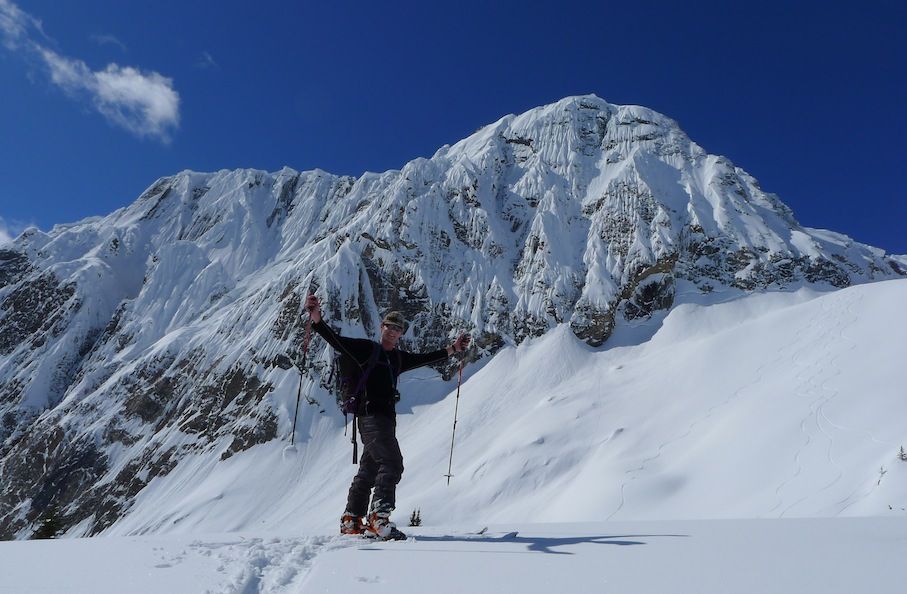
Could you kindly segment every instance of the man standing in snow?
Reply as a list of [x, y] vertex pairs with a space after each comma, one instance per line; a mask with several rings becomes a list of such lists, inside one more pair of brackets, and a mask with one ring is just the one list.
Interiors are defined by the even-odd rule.
[[335, 333], [322, 319], [320, 303], [316, 296], [308, 295], [305, 306], [313, 323], [313, 329], [344, 357], [350, 357], [363, 371], [363, 398], [357, 418], [358, 429], [364, 446], [358, 471], [349, 489], [347, 507], [341, 519], [341, 534], [364, 534], [386, 539], [401, 539], [406, 537], [389, 519], [395, 505], [395, 490], [404, 470], [401, 451], [395, 435], [396, 423], [395, 401], [399, 398], [397, 383], [399, 375], [406, 371], [445, 359], [468, 348], [470, 340], [468, 335], [462, 334], [448, 348], [420, 354], [397, 349], [397, 344], [407, 328], [407, 322], [400, 312], [392, 311], [385, 316], [380, 327], [380, 342], [343, 337]]

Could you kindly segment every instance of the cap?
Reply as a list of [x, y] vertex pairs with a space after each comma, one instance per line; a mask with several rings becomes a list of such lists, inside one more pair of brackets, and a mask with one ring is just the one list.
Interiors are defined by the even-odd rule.
[[401, 327], [405, 331], [407, 330], [408, 324], [405, 318], [401, 312], [397, 311], [389, 311], [384, 317], [381, 324], [392, 324]]

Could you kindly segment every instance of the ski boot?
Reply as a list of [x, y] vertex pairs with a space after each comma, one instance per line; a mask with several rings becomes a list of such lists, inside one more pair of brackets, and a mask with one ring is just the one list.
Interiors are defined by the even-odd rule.
[[369, 537], [384, 540], [404, 540], [408, 537], [404, 533], [397, 529], [395, 524], [389, 520], [390, 512], [382, 511], [374, 511], [369, 514], [365, 529], [365, 535]]
[[364, 535], [366, 527], [363, 522], [361, 517], [345, 512], [341, 519], [340, 533], [343, 535]]

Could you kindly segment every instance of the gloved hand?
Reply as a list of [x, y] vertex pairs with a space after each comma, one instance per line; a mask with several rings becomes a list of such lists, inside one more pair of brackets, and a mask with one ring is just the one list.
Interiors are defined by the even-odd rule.
[[471, 339], [469, 335], [464, 333], [460, 335], [452, 345], [453, 351], [458, 353], [466, 350], [469, 346]]
[[319, 299], [313, 294], [309, 294], [306, 299], [305, 304], [305, 308], [308, 312], [312, 322], [316, 323], [320, 322], [322, 318]]

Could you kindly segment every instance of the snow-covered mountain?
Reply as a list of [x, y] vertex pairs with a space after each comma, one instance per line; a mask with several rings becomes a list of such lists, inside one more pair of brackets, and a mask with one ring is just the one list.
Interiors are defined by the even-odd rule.
[[[0, 538], [26, 538], [50, 514], [73, 534], [162, 530], [203, 521], [229, 529], [263, 516], [317, 522], [315, 512], [342, 495], [319, 490], [347, 456], [342, 437], [343, 422], [324, 387], [331, 353], [316, 339], [303, 370], [306, 405], [298, 418], [305, 479], [272, 478], [287, 488], [268, 513], [257, 507], [238, 518], [212, 518], [211, 483], [234, 486], [253, 500], [261, 481], [288, 470], [259, 458], [290, 431], [304, 334], [301, 298], [312, 289], [324, 300], [327, 318], [347, 335], [372, 335], [383, 310], [400, 309], [413, 321], [404, 342], [411, 349], [434, 348], [464, 329], [475, 335], [480, 362], [516, 356], [515, 346], [551, 330], [563, 349], [615, 348], [685, 304], [739, 299], [753, 292], [818, 291], [907, 276], [907, 257], [890, 255], [835, 233], [801, 227], [785, 205], [727, 159], [707, 154], [667, 117], [638, 106], [615, 106], [593, 96], [571, 98], [497, 121], [462, 141], [394, 171], [351, 178], [318, 171], [183, 173], [156, 181], [134, 204], [105, 217], [23, 234], [0, 255]], [[498, 494], [545, 486], [551, 477], [509, 467]], [[425, 376], [414, 401], [439, 411], [451, 384]], [[663, 391], [688, 370], [666, 365], [663, 385], [644, 396], [677, 407], [676, 397]], [[542, 464], [561, 473], [585, 460], [578, 456]], [[770, 513], [764, 507], [739, 504], [721, 513]], [[234, 474], [256, 459], [255, 481]], [[511, 411], [504, 407], [487, 411], [490, 418], [508, 419]], [[820, 506], [805, 511], [839, 513], [844, 510]], [[612, 512], [627, 515], [634, 506], [623, 504]], [[730, 317], [719, 322], [733, 327], [741, 322]], [[605, 398], [582, 401], [604, 407]], [[153, 520], [148, 505], [162, 512]], [[437, 370], [448, 379], [452, 368]]]

